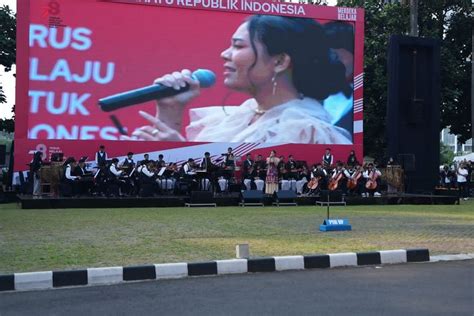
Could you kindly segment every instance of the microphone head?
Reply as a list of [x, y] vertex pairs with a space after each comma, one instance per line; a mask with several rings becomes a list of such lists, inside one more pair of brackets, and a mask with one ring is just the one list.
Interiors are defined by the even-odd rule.
[[202, 88], [206, 88], [210, 87], [214, 85], [216, 81], [216, 77], [214, 73], [212, 71], [205, 69], [198, 69], [192, 73], [192, 78], [195, 80], [199, 81], [201, 89]]

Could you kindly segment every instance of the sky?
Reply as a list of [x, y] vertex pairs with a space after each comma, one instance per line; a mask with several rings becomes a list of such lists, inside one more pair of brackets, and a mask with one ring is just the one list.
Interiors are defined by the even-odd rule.
[[[4, 68], [0, 66], [0, 80], [2, 84], [5, 94], [7, 98], [7, 103], [0, 104], [0, 118], [10, 118], [14, 115], [11, 111], [12, 107], [15, 103], [15, 78], [13, 75], [15, 72], [15, 66], [10, 72], [6, 73], [4, 72]], [[17, 0], [0, 0], [0, 6], [7, 5], [16, 13], [16, 4]], [[336, 4], [337, 0], [328, 0], [328, 4], [332, 6]]]

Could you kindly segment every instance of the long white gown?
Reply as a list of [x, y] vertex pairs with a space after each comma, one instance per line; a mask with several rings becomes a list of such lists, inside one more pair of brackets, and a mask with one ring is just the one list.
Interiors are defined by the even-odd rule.
[[254, 123], [250, 124], [255, 115], [255, 110], [257, 106], [255, 99], [249, 99], [239, 106], [213, 106], [201, 108], [190, 109], [190, 123], [186, 128], [186, 138], [190, 141], [229, 142], [274, 143], [324, 144], [352, 144], [352, 137], [347, 130], [331, 124], [332, 118], [319, 102], [310, 98], [292, 100], [272, 108], [265, 113]]

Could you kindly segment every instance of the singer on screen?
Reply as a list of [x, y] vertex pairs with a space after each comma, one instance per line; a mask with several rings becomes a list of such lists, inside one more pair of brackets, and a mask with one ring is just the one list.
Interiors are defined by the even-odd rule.
[[[320, 103], [329, 96], [347, 89], [349, 84], [345, 79], [345, 69], [342, 63], [331, 60], [323, 26], [311, 19], [256, 15], [249, 18], [237, 28], [231, 39], [231, 46], [221, 53], [224, 64], [224, 83], [227, 88], [247, 94], [251, 97], [239, 106], [227, 106], [195, 108], [190, 110], [190, 123], [185, 129], [185, 135], [180, 134], [184, 107], [200, 94], [199, 82], [191, 78], [191, 71], [185, 69], [156, 79], [155, 83], [176, 89], [189, 85], [189, 90], [174, 96], [157, 100], [157, 110], [155, 115], [140, 111], [140, 115], [151, 124], [137, 129], [132, 134], [132, 139], [161, 141], [253, 142], [319, 144], [352, 144], [352, 136], [347, 130], [332, 124], [333, 119]], [[131, 139], [124, 135], [122, 139]]]

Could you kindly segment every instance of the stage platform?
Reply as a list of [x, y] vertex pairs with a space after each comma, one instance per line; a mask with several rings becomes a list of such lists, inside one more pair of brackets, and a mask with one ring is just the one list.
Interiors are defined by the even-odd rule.
[[[49, 209], [72, 208], [122, 208], [145, 207], [184, 207], [186, 203], [190, 203], [190, 196], [185, 196], [166, 195], [151, 197], [118, 197], [114, 198], [100, 197], [61, 197], [55, 198], [46, 196], [39, 198], [34, 198], [30, 195], [18, 195], [18, 202], [22, 209]], [[459, 203], [458, 197], [450, 196], [428, 195], [400, 194], [398, 195], [385, 195], [378, 197], [370, 197], [366, 198], [349, 196], [344, 198], [347, 205], [393, 205], [400, 204], [423, 205], [441, 204], [450, 205]], [[214, 196], [212, 203], [214, 203], [218, 206], [238, 206], [240, 201], [240, 193], [231, 193], [226, 195]], [[321, 198], [314, 196], [300, 196], [296, 198], [297, 205], [315, 205]], [[264, 198], [264, 202], [265, 206], [271, 206], [275, 199], [269, 196]]]

